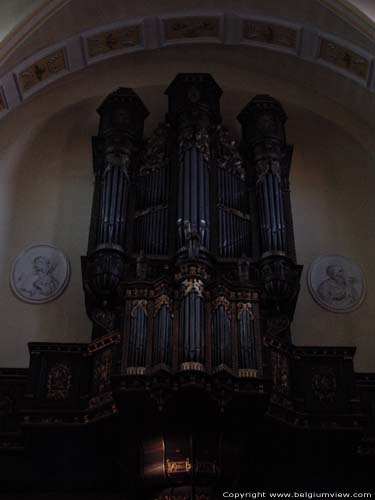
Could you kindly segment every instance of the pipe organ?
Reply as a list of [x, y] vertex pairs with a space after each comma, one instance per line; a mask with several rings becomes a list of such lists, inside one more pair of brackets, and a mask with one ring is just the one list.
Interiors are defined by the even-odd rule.
[[[238, 485], [237, 491], [264, 490], [266, 485], [255, 481], [277, 457], [281, 480], [289, 477], [288, 464], [305, 464], [308, 447], [317, 449], [317, 438], [328, 470], [338, 443], [347, 443], [364, 425], [353, 378], [353, 348], [317, 347], [295, 347], [290, 340], [290, 328], [298, 296], [301, 267], [296, 263], [288, 176], [294, 149], [286, 141], [285, 127], [286, 115], [278, 101], [267, 95], [255, 96], [238, 115], [243, 137], [238, 143], [222, 122], [220, 111], [221, 89], [209, 74], [178, 74], [166, 91], [169, 106], [165, 119], [147, 139], [143, 132], [148, 110], [132, 89], [120, 88], [105, 99], [99, 109], [99, 130], [92, 142], [95, 184], [87, 255], [82, 258], [82, 274], [87, 313], [93, 325], [92, 340], [89, 344], [30, 343], [30, 375], [21, 382], [25, 395], [20, 412], [22, 429], [9, 434], [0, 433], [7, 446], [19, 446], [19, 440], [31, 433], [26, 441], [44, 446], [40, 436], [54, 429], [62, 449], [67, 450], [72, 441], [74, 459], [64, 460], [63, 471], [72, 463], [95, 463], [92, 469], [95, 480], [114, 481], [127, 500], [215, 500]], [[334, 447], [327, 447], [327, 435], [332, 435]], [[303, 440], [304, 446], [294, 446], [297, 436]], [[54, 441], [52, 457], [59, 457]]]
[[[299, 268], [295, 265], [288, 186], [291, 147], [286, 145], [284, 126], [286, 116], [279, 103], [269, 96], [256, 96], [238, 116], [244, 130], [241, 148], [221, 123], [220, 108], [221, 90], [209, 74], [178, 75], [167, 90], [169, 105], [166, 122], [160, 125], [149, 139], [142, 138], [143, 122], [148, 113], [137, 96], [130, 89], [121, 89], [110, 95], [99, 108], [101, 119], [98, 136], [94, 140], [95, 171], [97, 176], [89, 251], [84, 273], [88, 311], [94, 322], [95, 337], [121, 329], [124, 342], [123, 373], [145, 372], [159, 363], [172, 370], [197, 370], [208, 371], [225, 369], [238, 373], [262, 374], [262, 327], [264, 314], [275, 322], [283, 318], [287, 330], [298, 285]], [[265, 292], [268, 300], [261, 300]]]
[[[295, 262], [288, 184], [292, 148], [286, 144], [284, 127], [286, 116], [279, 103], [270, 96], [256, 96], [239, 115], [243, 131], [242, 144], [237, 143], [222, 123], [220, 112], [221, 89], [209, 74], [179, 74], [167, 89], [168, 109], [165, 123], [160, 124], [149, 139], [142, 137], [143, 123], [148, 113], [138, 97], [130, 89], [120, 89], [109, 96], [99, 109], [100, 121], [98, 136], [94, 140], [94, 164], [97, 177], [88, 256], [82, 261], [88, 313], [94, 324], [93, 336], [98, 339], [116, 333], [120, 335], [121, 351], [117, 374], [121, 382], [118, 388], [119, 400], [131, 391], [135, 381], [148, 380], [150, 394], [154, 392], [161, 410], [171, 396], [165, 388], [153, 388], [153, 382], [159, 378], [196, 380], [223, 380], [250, 385], [255, 393], [263, 390], [269, 355], [264, 346], [265, 336], [274, 336], [278, 341], [288, 339], [301, 269]], [[160, 485], [167, 476], [176, 490], [187, 491], [203, 487], [205, 474], [196, 472], [202, 459], [196, 434], [190, 421], [188, 437], [179, 425], [164, 431], [162, 442], [166, 472], [160, 473]], [[225, 444], [214, 453], [215, 459], [207, 462], [206, 466], [216, 477], [220, 455], [225, 455]], [[152, 445], [143, 437], [143, 450]], [[226, 398], [222, 394], [218, 404], [224, 407]], [[210, 437], [203, 433], [202, 444]], [[186, 447], [185, 453], [175, 452]]]

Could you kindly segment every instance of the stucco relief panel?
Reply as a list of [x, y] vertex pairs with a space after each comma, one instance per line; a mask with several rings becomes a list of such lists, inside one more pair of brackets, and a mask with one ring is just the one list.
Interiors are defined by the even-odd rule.
[[60, 73], [67, 70], [68, 66], [65, 51], [63, 48], [57, 50], [38, 60], [34, 63], [23, 70], [18, 75], [18, 79], [22, 92], [27, 92], [39, 84], [56, 76]]
[[142, 46], [143, 42], [142, 27], [141, 23], [136, 25], [127, 26], [98, 33], [91, 36], [87, 37], [86, 41], [88, 58], [95, 58], [110, 53], [120, 51], [127, 51], [127, 50]]
[[308, 272], [308, 286], [312, 296], [317, 303], [322, 307], [333, 312], [344, 313], [353, 311], [360, 306], [365, 296], [366, 288], [363, 273], [357, 264], [349, 258], [338, 255], [327, 255], [317, 258], [311, 265]]
[[243, 41], [247, 42], [278, 46], [289, 49], [297, 49], [298, 34], [298, 30], [279, 24], [271, 23], [266, 21], [252, 20], [244, 20], [242, 31]]
[[366, 80], [368, 76], [370, 64], [370, 61], [358, 53], [333, 41], [323, 38], [322, 38], [320, 43], [319, 54], [319, 58], [326, 62], [335, 66], [361, 79]]

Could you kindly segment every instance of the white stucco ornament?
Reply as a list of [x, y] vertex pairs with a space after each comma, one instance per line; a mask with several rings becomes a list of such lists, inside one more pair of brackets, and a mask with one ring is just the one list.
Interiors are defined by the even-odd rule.
[[53, 300], [62, 294], [68, 283], [70, 275], [70, 265], [68, 259], [61, 250], [49, 245], [35, 245], [24, 249], [16, 258], [11, 269], [10, 282], [13, 291], [18, 298], [27, 303], [42, 304]]
[[322, 307], [328, 310], [339, 313], [345, 313], [350, 312], [359, 307], [365, 297], [366, 287], [364, 277], [362, 272], [358, 265], [349, 258], [338, 255], [325, 255], [318, 258], [310, 265], [307, 278], [309, 289], [315, 301]]

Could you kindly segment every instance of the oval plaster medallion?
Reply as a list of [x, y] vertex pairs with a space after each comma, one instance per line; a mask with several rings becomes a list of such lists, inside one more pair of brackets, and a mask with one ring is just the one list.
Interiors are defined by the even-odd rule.
[[364, 298], [366, 289], [364, 277], [362, 272], [358, 265], [349, 258], [337, 255], [327, 255], [319, 257], [310, 265], [308, 273], [308, 287], [314, 299], [320, 306], [333, 312], [344, 313], [352, 311], [360, 306]]
[[26, 248], [22, 251], [15, 260], [12, 267], [10, 277], [10, 281], [12, 289], [17, 297], [23, 301], [28, 303], [39, 304], [48, 302], [56, 298], [62, 294], [68, 283], [70, 275], [70, 265], [68, 259], [61, 250], [49, 245], [37, 245]]

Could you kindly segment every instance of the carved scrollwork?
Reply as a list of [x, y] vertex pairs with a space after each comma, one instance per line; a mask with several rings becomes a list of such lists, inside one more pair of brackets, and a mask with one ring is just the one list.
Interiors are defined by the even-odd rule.
[[226, 297], [222, 296], [217, 296], [213, 302], [213, 310], [215, 310], [221, 306], [223, 307], [229, 319], [233, 318], [232, 317], [231, 303], [230, 302]]
[[47, 383], [47, 393], [46, 398], [53, 400], [64, 400], [68, 399], [71, 391], [72, 385], [72, 371], [71, 366], [65, 363], [56, 363], [50, 370], [48, 374]]
[[240, 318], [243, 313], [247, 313], [250, 315], [251, 319], [254, 319], [253, 312], [253, 308], [251, 303], [249, 302], [241, 302], [237, 303], [237, 319], [241, 319]]
[[179, 271], [175, 274], [175, 279], [178, 280], [182, 279], [183, 277], [188, 275], [192, 277], [197, 277], [198, 279], [207, 280], [209, 277], [207, 270], [204, 266], [200, 265], [182, 265], [179, 267]]
[[[163, 294], [156, 298], [155, 303], [154, 312], [154, 316], [158, 316], [157, 315], [162, 307], [165, 306], [172, 312], [172, 311], [173, 303], [171, 299], [168, 295], [164, 294]], [[172, 317], [173, 317], [173, 313], [172, 313]]]
[[203, 297], [203, 295], [204, 285], [202, 280], [195, 278], [191, 278], [189, 279], [185, 279], [182, 283], [183, 288], [183, 292], [185, 296], [191, 293], [196, 293], [198, 296]]
[[133, 319], [136, 315], [137, 309], [139, 308], [144, 312], [145, 316], [148, 316], [147, 308], [148, 302], [147, 300], [142, 299], [140, 300], [134, 300], [132, 303], [131, 316]]
[[337, 388], [337, 379], [336, 375], [333, 370], [327, 370], [323, 371], [316, 371], [312, 376], [312, 390], [315, 397], [321, 404], [327, 404], [331, 403], [335, 400], [336, 396]]
[[219, 167], [230, 171], [237, 174], [243, 179], [245, 178], [245, 172], [243, 167], [243, 163], [239, 152], [239, 148], [237, 143], [230, 135], [229, 131], [225, 128], [220, 125], [217, 128], [217, 136], [219, 144], [220, 150], [217, 160]]
[[209, 163], [210, 157], [210, 137], [209, 128], [202, 126], [197, 128], [190, 127], [184, 128], [181, 132], [179, 136], [179, 143], [178, 145], [180, 153], [182, 153], [194, 147], [198, 149], [201, 153], [205, 161]]
[[140, 175], [147, 175], [152, 172], [158, 171], [162, 168], [165, 167], [168, 161], [168, 157], [166, 153], [166, 148], [168, 140], [169, 125], [162, 123], [156, 128], [151, 137], [147, 140], [143, 150], [143, 154], [141, 160], [141, 166], [139, 172]]
[[114, 312], [107, 309], [94, 309], [92, 313], [92, 320], [96, 323], [101, 327], [105, 329], [109, 333], [114, 331], [115, 329], [116, 315]]

